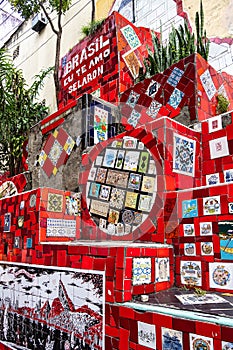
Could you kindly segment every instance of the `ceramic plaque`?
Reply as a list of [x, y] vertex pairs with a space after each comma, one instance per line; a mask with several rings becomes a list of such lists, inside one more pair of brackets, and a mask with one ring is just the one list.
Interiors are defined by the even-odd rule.
[[162, 350], [172, 350], [170, 349], [182, 350], [183, 348], [183, 335], [181, 331], [179, 331], [163, 327], [161, 328], [162, 334]]
[[190, 350], [198, 350], [202, 349], [209, 350], [213, 350], [213, 339], [211, 338], [200, 335], [195, 334], [191, 333], [189, 334], [190, 346]]
[[139, 285], [151, 283], [151, 258], [134, 258], [133, 261], [133, 285]]
[[214, 159], [222, 157], [227, 156], [229, 155], [229, 151], [227, 137], [225, 136], [220, 138], [212, 140], [209, 141], [209, 145], [210, 151], [211, 159]]
[[220, 196], [214, 196], [212, 197], [207, 197], [203, 198], [203, 214], [206, 215], [214, 215], [221, 214], [221, 209]]
[[138, 322], [138, 344], [152, 349], [156, 349], [156, 330], [155, 325], [153, 325], [139, 321]]
[[199, 261], [181, 261], [180, 265], [181, 283], [184, 284], [192, 286], [200, 286], [202, 285], [202, 281], [201, 279], [202, 275], [201, 266], [201, 262]]
[[231, 263], [215, 262], [217, 263], [209, 263], [209, 280], [210, 288], [223, 289], [233, 290], [233, 277], [232, 279], [233, 264]]
[[173, 149], [173, 171], [177, 173], [179, 173], [190, 176], [194, 176], [195, 168], [195, 161], [196, 145], [196, 141], [177, 134], [174, 134]]

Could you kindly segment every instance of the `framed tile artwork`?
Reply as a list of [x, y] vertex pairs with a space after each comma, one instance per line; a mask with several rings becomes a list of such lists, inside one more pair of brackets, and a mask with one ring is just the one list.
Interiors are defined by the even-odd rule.
[[170, 279], [170, 262], [169, 258], [156, 258], [155, 261], [155, 278], [156, 282], [160, 282], [169, 281]]
[[121, 27], [121, 31], [130, 47], [134, 50], [138, 48], [138, 47], [142, 45], [139, 39], [132, 26], [129, 24], [122, 28]]
[[[107, 174], [107, 169], [98, 167], [97, 170], [96, 174], [96, 178], [95, 178], [97, 182], [104, 183], [105, 183], [106, 178]], [[92, 169], [96, 169], [97, 168], [92, 168], [90, 172], [92, 172]]]
[[168, 104], [175, 109], [178, 108], [179, 105], [182, 100], [183, 96], [184, 96], [184, 92], [176, 88], [175, 88], [172, 93], [168, 101]]
[[170, 349], [182, 350], [183, 348], [183, 333], [180, 331], [174, 330], [163, 327], [161, 328], [162, 344], [162, 350], [172, 350]]
[[133, 258], [133, 264], [132, 279], [133, 285], [139, 285], [151, 283], [151, 258]]
[[200, 74], [200, 79], [203, 87], [206, 93], [209, 100], [211, 100], [217, 91], [212, 79], [212, 78], [208, 69], [201, 75]]
[[216, 185], [220, 183], [220, 178], [219, 173], [214, 173], [216, 174], [212, 174], [206, 175], [206, 184], [207, 186]]
[[210, 288], [221, 289], [229, 290], [233, 290], [233, 263], [213, 262], [215, 263], [209, 263], [209, 282]]
[[0, 198], [9, 197], [18, 193], [17, 187], [15, 185], [12, 181], [7, 181], [3, 182], [0, 186]]
[[49, 178], [52, 174], [55, 176], [59, 168], [60, 167], [65, 164], [73, 149], [75, 142], [67, 133], [63, 128], [59, 128], [54, 131], [53, 134], [50, 134], [46, 141], [46, 142], [39, 156], [38, 162], [45, 173]]
[[113, 188], [112, 188], [110, 200], [110, 207], [113, 207], [118, 209], [122, 209], [125, 201], [125, 195], [126, 191], [115, 187]]
[[175, 295], [178, 300], [184, 305], [206, 304], [225, 303], [226, 303], [226, 299], [223, 298], [218, 295], [211, 293], [212, 294], [199, 295], [201, 296], [194, 294], [176, 295]]
[[133, 77], [135, 78], [138, 76], [140, 67], [141, 67], [141, 64], [136, 54], [133, 50], [131, 50], [122, 55], [122, 57], [125, 63]]
[[152, 349], [156, 349], [156, 330], [155, 325], [153, 325], [139, 321], [138, 322], [138, 344], [146, 347]]
[[105, 201], [108, 201], [110, 196], [111, 188], [111, 186], [101, 185], [101, 187], [99, 195], [99, 199], [101, 199]]
[[47, 211], [54, 212], [62, 212], [63, 208], [63, 195], [54, 193], [48, 193], [48, 198]]
[[209, 133], [211, 133], [222, 129], [222, 119], [221, 115], [219, 115], [214, 117], [213, 117], [209, 119], [208, 120]]
[[195, 243], [184, 243], [184, 255], [189, 256], [195, 256], [196, 254], [196, 247]]
[[122, 172], [113, 170], [109, 170], [108, 173], [106, 181], [106, 184], [111, 185], [118, 187], [120, 187], [127, 188], [128, 182], [129, 173], [127, 172]]
[[222, 350], [233, 350], [233, 342], [229, 342], [223, 341], [222, 342], [221, 346], [222, 344]]
[[125, 156], [123, 169], [126, 170], [133, 171], [137, 171], [138, 164], [140, 153], [141, 152], [133, 151], [126, 151]]
[[184, 236], [195, 236], [195, 229], [194, 224], [183, 224], [183, 230]]
[[89, 211], [93, 220], [99, 228], [107, 234], [116, 236], [120, 236], [130, 234], [136, 230], [147, 218], [156, 198], [157, 190], [157, 185], [156, 166], [153, 157], [143, 143], [137, 139], [132, 137], [125, 137], [121, 139], [115, 140], [98, 153], [97, 157], [93, 162], [89, 173], [94, 173], [88, 179], [86, 186], [86, 198]]
[[143, 176], [143, 178], [141, 190], [145, 192], [154, 193], [152, 192], [157, 189], [155, 189], [156, 180], [155, 182], [155, 177], [145, 176]]
[[11, 213], [7, 213], [5, 214], [4, 215], [4, 223], [3, 232], [10, 232], [11, 228]]
[[233, 169], [228, 169], [230, 170], [225, 170], [224, 173], [224, 181], [228, 183], [229, 182], [233, 182]]
[[221, 207], [220, 196], [214, 196], [212, 197], [207, 197], [203, 198], [203, 214], [206, 215], [214, 215], [221, 214]]
[[174, 68], [171, 73], [167, 81], [171, 86], [176, 87], [184, 73], [185, 72], [177, 67], [174, 67]]
[[212, 235], [213, 234], [212, 229], [212, 222], [200, 222], [200, 234], [201, 236], [205, 236]]
[[81, 214], [81, 193], [79, 192], [77, 193], [70, 193], [70, 195], [67, 195], [66, 198], [66, 205], [65, 214], [67, 215], [76, 216], [80, 216]]
[[108, 111], [103, 109], [96, 106], [94, 108], [94, 144], [107, 140], [108, 136]]
[[154, 96], [157, 92], [161, 85], [162, 84], [160, 84], [157, 82], [153, 80], [151, 80], [148, 87], [147, 88], [146, 95], [148, 95], [150, 97], [154, 97]]
[[138, 190], [140, 189], [141, 179], [141, 175], [139, 175], [141, 174], [131, 173], [129, 177], [128, 188]]
[[220, 249], [221, 259], [224, 260], [233, 260], [233, 221], [229, 221], [231, 220], [227, 221], [219, 221], [218, 224], [218, 233], [220, 240]]
[[117, 154], [117, 150], [113, 149], [107, 149], [105, 155], [104, 159], [103, 160], [103, 166], [110, 168], [114, 168], [116, 158]]
[[211, 140], [209, 142], [210, 153], [211, 159], [214, 159], [222, 157], [227, 156], [229, 155], [229, 151], [227, 137], [225, 136], [223, 137]]
[[46, 236], [49, 237], [75, 237], [76, 235], [76, 220], [57, 219], [51, 218], [47, 218], [47, 225]]
[[[85, 345], [81, 346], [80, 339], [83, 340], [82, 344], [89, 344], [90, 340], [95, 349], [105, 350], [104, 332], [105, 318], [105, 282], [104, 273], [100, 271], [84, 270], [34, 265], [4, 263], [0, 262], [0, 279], [3, 281], [8, 280], [7, 286], [0, 285], [0, 292], [3, 300], [7, 301], [2, 307], [4, 315], [4, 321], [7, 326], [7, 331], [0, 335], [0, 347], [6, 348], [10, 345], [10, 349], [38, 349], [43, 339], [43, 349], [56, 349], [60, 348], [60, 344], [64, 344], [64, 349], [79, 348], [84, 349]], [[12, 314], [9, 310], [9, 305], [14, 308], [15, 322], [12, 322]], [[24, 317], [22, 317], [22, 310], [24, 310]], [[41, 331], [43, 328], [43, 338]]]
[[128, 192], [126, 192], [125, 207], [127, 207], [135, 209], [137, 205], [138, 193], [126, 191]]
[[229, 202], [231, 203], [228, 203], [228, 210], [231, 215], [233, 212], [233, 202]]
[[140, 195], [138, 207], [138, 209], [144, 211], [149, 212], [151, 210], [152, 204], [152, 196], [146, 195]]
[[196, 141], [185, 137], [178, 134], [174, 134], [173, 139], [173, 171], [177, 173], [179, 173], [190, 176], [194, 176], [195, 170], [195, 163], [196, 145]]
[[197, 217], [198, 215], [198, 206], [197, 199], [192, 199], [190, 200], [186, 200], [182, 201], [182, 217], [185, 218]]
[[123, 150], [119, 150], [117, 154], [117, 156], [115, 168], [118, 169], [122, 169], [123, 164], [125, 156], [125, 151]]
[[213, 242], [201, 242], [201, 255], [213, 255], [214, 253]]
[[202, 284], [202, 275], [201, 262], [199, 261], [181, 261], [180, 265], [181, 283], [186, 285], [195, 286], [201, 286]]
[[190, 350], [197, 350], [201, 349], [210, 350], [214, 350], [213, 345], [213, 339], [211, 338], [200, 335], [195, 334], [191, 333], [189, 335], [190, 346]]
[[126, 104], [130, 106], [132, 108], [134, 108], [135, 107], [140, 96], [141, 95], [137, 93], [132, 90], [131, 89], [130, 94], [127, 101], [126, 100]]

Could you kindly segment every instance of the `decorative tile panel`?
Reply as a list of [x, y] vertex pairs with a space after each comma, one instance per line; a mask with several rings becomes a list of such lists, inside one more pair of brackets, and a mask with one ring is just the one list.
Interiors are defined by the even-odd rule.
[[217, 262], [212, 262], [214, 263], [209, 263], [209, 282], [210, 288], [221, 289], [233, 290], [233, 264], [231, 263]]
[[201, 82], [209, 100], [211, 100], [217, 91], [212, 79], [212, 78], [208, 69], [200, 76], [200, 78]]
[[[64, 349], [80, 348], [80, 338], [85, 348], [88, 345], [100, 350], [104, 349], [104, 297], [105, 293], [104, 288], [104, 274], [99, 271], [90, 271], [67, 268], [63, 268], [34, 265], [13, 264], [5, 262], [0, 264], [0, 279], [9, 281], [6, 286], [0, 285], [0, 292], [3, 299], [9, 301], [2, 306], [2, 310], [4, 314], [4, 319], [7, 325], [7, 331], [4, 335], [0, 335], [1, 347], [6, 346], [6, 349], [11, 343], [11, 348], [37, 349], [40, 347], [44, 349], [52, 349], [59, 348], [60, 344], [64, 344]], [[8, 310], [13, 307], [16, 322], [12, 322], [12, 313]], [[41, 333], [42, 328], [45, 332]]]
[[128, 25], [122, 28], [121, 27], [121, 32], [122, 32], [124, 36], [131, 48], [132, 49], [134, 50], [140, 46], [141, 46], [141, 43], [137, 35], [131, 25]]
[[171, 86], [176, 87], [184, 73], [185, 72], [177, 67], [173, 67], [175, 68], [172, 71], [172, 72], [167, 81]]
[[181, 261], [180, 269], [181, 279], [181, 283], [186, 285], [195, 286], [201, 286], [202, 284], [202, 275], [201, 262], [197, 261]]
[[211, 338], [200, 335], [190, 333], [189, 335], [190, 345], [190, 350], [196, 350], [201, 349], [212, 350], [214, 349], [213, 344], [213, 339]]
[[180, 91], [179, 89], [175, 88], [173, 92], [168, 101], [168, 104], [175, 109], [177, 108], [182, 100], [182, 99], [184, 96], [184, 92]]
[[133, 281], [132, 279], [133, 285], [139, 285], [151, 283], [151, 258], [134, 258], [133, 261]]
[[203, 198], [203, 214], [206, 215], [213, 215], [220, 214], [221, 212], [221, 207], [220, 196], [215, 196], [211, 197], [207, 197]]
[[227, 156], [229, 155], [229, 151], [227, 137], [226, 138], [225, 136], [220, 138], [211, 140], [209, 142], [210, 153], [211, 159], [214, 159], [222, 157]]
[[108, 111], [105, 110], [96, 106], [94, 108], [94, 144], [107, 140], [108, 136]]
[[48, 193], [48, 201], [47, 210], [53, 212], [62, 212], [63, 208], [63, 195], [58, 194], [54, 193]]
[[59, 219], [47, 218], [47, 227], [46, 236], [49, 237], [75, 237], [76, 235], [76, 221], [74, 220]]
[[183, 348], [183, 333], [180, 331], [175, 330], [162, 327], [161, 329], [162, 333], [162, 350], [172, 350], [170, 349], [182, 350]]
[[156, 349], [156, 330], [155, 325], [153, 325], [139, 321], [138, 322], [138, 344], [152, 349]]
[[186, 175], [193, 176], [194, 176], [195, 168], [195, 161], [196, 145], [196, 141], [177, 134], [174, 134], [173, 165], [173, 171], [179, 173]]
[[53, 134], [50, 134], [45, 144], [43, 149], [40, 154], [38, 161], [42, 169], [43, 169], [49, 178], [53, 174], [55, 176], [60, 166], [65, 164], [76, 142], [68, 135], [64, 129], [60, 128], [59, 130], [55, 130]]
[[156, 282], [160, 282], [169, 281], [170, 279], [170, 263], [169, 258], [156, 258], [155, 261], [155, 276]]
[[198, 204], [196, 199], [191, 199], [193, 200], [186, 200], [182, 201], [182, 217], [184, 218], [197, 217], [198, 215]]

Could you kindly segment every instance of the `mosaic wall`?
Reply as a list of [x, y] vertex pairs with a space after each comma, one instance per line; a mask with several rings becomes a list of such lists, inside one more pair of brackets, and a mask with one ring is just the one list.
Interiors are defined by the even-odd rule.
[[217, 101], [216, 98], [219, 94], [223, 95], [230, 101], [229, 110], [231, 110], [233, 105], [232, 96], [233, 92], [231, 86], [232, 77], [226, 74], [217, 73], [200, 55], [196, 54], [188, 57], [171, 66], [161, 74], [157, 74], [151, 78], [135, 85], [126, 91], [121, 97], [122, 123], [128, 130], [134, 127], [145, 124], [163, 116], [168, 116], [177, 120], [186, 125], [192, 124], [192, 122], [197, 120], [202, 121], [216, 114]]
[[106, 101], [114, 102], [118, 101], [118, 93], [124, 91], [133, 84], [135, 77], [138, 75], [139, 69], [143, 64], [143, 58], [147, 52], [147, 47], [152, 45], [150, 30], [143, 28], [137, 28], [129, 21], [118, 13], [116, 11], [106, 19], [101, 27], [97, 32], [95, 36], [85, 38], [74, 47], [62, 58], [60, 67], [61, 85], [61, 89], [59, 97], [60, 109], [85, 93], [95, 92], [100, 97]]
[[69, 349], [73, 348], [86, 349], [104, 349], [104, 297], [105, 293], [104, 280], [104, 273], [95, 271], [84, 272], [85, 270], [49, 268], [47, 266], [25, 265], [14, 265], [0, 262], [0, 273], [1, 285], [0, 287], [1, 299], [0, 317], [2, 321], [0, 329], [0, 343], [13, 349], [23, 348], [24, 349]]

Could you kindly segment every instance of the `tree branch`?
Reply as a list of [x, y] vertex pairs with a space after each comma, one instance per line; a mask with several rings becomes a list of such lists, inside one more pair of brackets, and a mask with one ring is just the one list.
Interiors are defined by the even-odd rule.
[[41, 2], [39, 2], [39, 4], [43, 11], [50, 25], [53, 32], [57, 35], [58, 35], [59, 31], [55, 29], [55, 28], [51, 19], [43, 3]]

